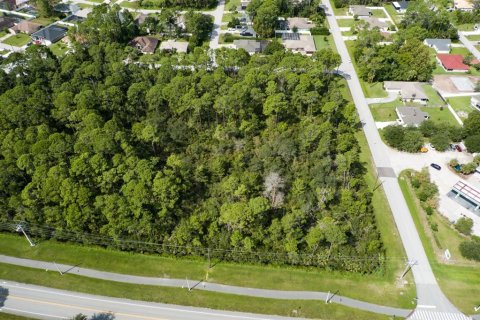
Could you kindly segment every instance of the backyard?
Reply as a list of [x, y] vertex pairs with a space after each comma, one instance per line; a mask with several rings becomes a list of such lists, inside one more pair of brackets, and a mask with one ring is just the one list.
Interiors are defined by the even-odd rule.
[[2, 42], [5, 44], [17, 47], [21, 47], [25, 45], [31, 40], [30, 36], [27, 35], [22, 33], [21, 33], [11, 36]]
[[461, 118], [466, 118], [470, 112], [474, 110], [470, 102], [472, 97], [468, 96], [464, 96], [462, 97], [455, 97], [447, 98], [447, 101], [450, 105]]

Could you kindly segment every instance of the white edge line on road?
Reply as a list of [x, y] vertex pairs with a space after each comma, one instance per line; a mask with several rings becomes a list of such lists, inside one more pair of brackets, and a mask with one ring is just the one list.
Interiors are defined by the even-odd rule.
[[434, 309], [437, 307], [433, 305], [417, 305], [417, 308], [423, 308]]
[[51, 317], [61, 319], [68, 319], [67, 317], [51, 315], [47, 314], [39, 313], [28, 311], [11, 308], [7, 307], [3, 307], [2, 310], [6, 310], [23, 313], [36, 315], [40, 316]]
[[[111, 300], [101, 299], [78, 295], [75, 295], [58, 292], [47, 290], [30, 288], [18, 285], [10, 284], [5, 285], [22, 289], [27, 290], [46, 293], [69, 297], [73, 298], [77, 298], [101, 302], [105, 302], [131, 306], [142, 307], [154, 309], [160, 309], [174, 311], [189, 313], [198, 314], [218, 316], [241, 319], [269, 320], [269, 318], [263, 318], [247, 316], [227, 314], [221, 313], [221, 310], [219, 313], [203, 311], [198, 311], [168, 307], [156, 306], [145, 304], [138, 304], [134, 303]], [[235, 312], [233, 311], [224, 311], [227, 312]], [[122, 299], [121, 297], [116, 299]], [[191, 307], [190, 305], [185, 307]]]

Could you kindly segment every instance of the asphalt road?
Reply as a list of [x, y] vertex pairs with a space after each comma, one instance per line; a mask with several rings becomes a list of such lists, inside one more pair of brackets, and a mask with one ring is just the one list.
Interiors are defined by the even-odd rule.
[[76, 293], [37, 286], [4, 281], [0, 280], [0, 287], [8, 290], [5, 302], [0, 298], [0, 311], [41, 319], [65, 319], [79, 313], [89, 315], [112, 312], [117, 320], [147, 319], [166, 320], [247, 320], [282, 319], [292, 319], [287, 317], [267, 316], [244, 313], [212, 310], [212, 309], [189, 307], [137, 301], [125, 299], [109, 298], [86, 294]]
[[321, 0], [327, 12], [327, 19], [338, 51], [343, 61], [339, 69], [339, 74], [344, 74], [349, 87], [361, 121], [374, 162], [391, 209], [409, 261], [416, 262], [412, 269], [417, 292], [417, 309], [427, 312], [443, 313], [447, 315], [457, 315], [461, 319], [462, 315], [450, 302], [439, 288], [405, 200], [398, 183], [397, 178], [391, 166], [386, 148], [381, 139], [360, 84], [358, 76], [353, 65], [330, 4], [328, 0]]
[[[202, 281], [198, 279], [184, 279], [158, 278], [128, 275], [88, 269], [77, 266], [73, 266], [54, 263], [13, 257], [0, 255], [0, 262], [16, 265], [46, 270], [60, 274], [60, 272], [93, 278], [135, 284], [164, 286], [166, 287], [191, 288], [195, 290], [200, 290], [264, 298], [284, 299], [293, 300], [318, 300], [323, 302], [332, 295], [324, 292], [272, 290], [226, 285]], [[335, 295], [330, 300], [331, 302], [362, 310], [393, 316], [404, 317], [409, 314], [411, 310], [378, 305], [341, 296], [342, 295]]]

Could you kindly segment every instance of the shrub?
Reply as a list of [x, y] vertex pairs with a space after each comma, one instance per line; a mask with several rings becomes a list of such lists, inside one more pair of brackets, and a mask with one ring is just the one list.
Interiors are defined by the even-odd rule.
[[449, 146], [450, 142], [450, 138], [446, 135], [443, 133], [439, 133], [441, 132], [437, 133], [431, 137], [430, 141], [434, 148], [439, 151], [445, 151]]
[[310, 31], [312, 35], [330, 35], [330, 32], [328, 28], [321, 26], [323, 27], [315, 27], [310, 29]]
[[383, 135], [388, 145], [392, 147], [397, 148], [399, 149], [403, 141], [405, 133], [405, 129], [403, 127], [394, 125], [392, 126], [388, 126], [383, 129]]
[[433, 208], [430, 206], [426, 206], [425, 209], [426, 214], [428, 215], [432, 215], [433, 213]]
[[459, 248], [461, 253], [464, 258], [471, 260], [480, 261], [480, 241], [476, 240], [473, 240], [469, 241], [465, 241], [460, 244]]
[[472, 135], [467, 137], [465, 140], [465, 145], [467, 148], [470, 153], [480, 152], [480, 135], [476, 134], [477, 135]]
[[477, 167], [477, 164], [473, 162], [471, 162], [464, 165], [462, 165], [461, 169], [461, 173], [466, 175], [474, 173]]
[[423, 137], [421, 133], [417, 130], [408, 128], [405, 133], [404, 136], [403, 142], [401, 143], [400, 150], [406, 151], [409, 152], [414, 153], [419, 151], [423, 144]]
[[454, 167], [458, 165], [459, 163], [457, 159], [451, 159], [449, 162], [449, 166]]
[[469, 218], [465, 217], [460, 217], [456, 222], [454, 226], [459, 232], [465, 235], [470, 235], [472, 230], [473, 224], [473, 220]]

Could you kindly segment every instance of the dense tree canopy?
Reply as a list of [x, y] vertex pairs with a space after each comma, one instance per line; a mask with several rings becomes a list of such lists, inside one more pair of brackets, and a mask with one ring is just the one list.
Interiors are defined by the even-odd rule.
[[[218, 52], [218, 68], [211, 69], [210, 55], [199, 49], [185, 56], [165, 56], [158, 69], [126, 62], [130, 52], [122, 43], [102, 41], [99, 33], [87, 46], [79, 45], [59, 62], [46, 47], [30, 46], [24, 54], [13, 54], [4, 63], [12, 67], [0, 95], [0, 220], [17, 219], [83, 234], [89, 234], [187, 247], [178, 254], [206, 247], [232, 251], [225, 259], [245, 259], [235, 252], [262, 252], [279, 253], [263, 261], [309, 264], [366, 272], [378, 266], [382, 249], [370, 202], [371, 196], [362, 177], [364, 170], [359, 159], [359, 147], [354, 134], [357, 123], [354, 106], [346, 102], [332, 73], [341, 60], [329, 50], [320, 51], [312, 58], [276, 50], [272, 55], [251, 57], [242, 52], [224, 48]], [[97, 21], [87, 19], [87, 23], [101, 28]], [[188, 62], [189, 68], [177, 67]], [[282, 254], [288, 260], [277, 260]]]

